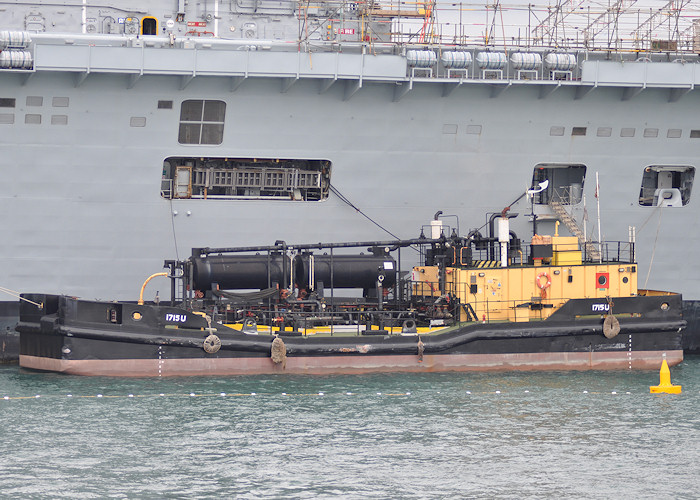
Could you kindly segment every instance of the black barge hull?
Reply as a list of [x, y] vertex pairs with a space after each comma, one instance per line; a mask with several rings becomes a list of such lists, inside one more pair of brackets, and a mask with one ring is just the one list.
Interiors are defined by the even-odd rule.
[[[658, 369], [665, 354], [669, 365], [679, 364], [683, 358], [681, 334], [686, 322], [681, 318], [681, 296], [615, 298], [615, 312], [621, 331], [613, 338], [605, 338], [602, 317], [590, 315], [591, 305], [600, 300], [584, 299], [571, 301], [545, 321], [520, 323], [466, 323], [436, 334], [303, 336], [295, 335], [251, 335], [217, 324], [210, 326], [203, 317], [175, 307], [87, 301], [52, 295], [27, 295], [31, 300], [42, 303], [42, 309], [23, 302], [20, 313], [20, 365], [24, 368], [81, 375], [124, 376], [210, 376], [283, 373], [294, 374], [350, 374], [378, 372], [502, 371], [513, 370], [567, 370]], [[204, 341], [213, 334], [219, 344], [214, 352], [205, 351]]]

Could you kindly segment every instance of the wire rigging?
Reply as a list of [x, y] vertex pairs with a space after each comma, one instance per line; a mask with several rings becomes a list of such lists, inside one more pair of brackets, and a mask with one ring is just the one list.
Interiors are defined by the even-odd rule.
[[644, 288], [646, 289], [652, 268], [656, 249], [658, 241], [659, 234], [661, 226], [661, 219], [662, 211], [660, 206], [658, 213], [659, 214], [657, 227], [656, 234], [653, 247], [652, 248], [652, 253], [649, 264], [649, 267], [645, 281]]
[[355, 205], [346, 197], [334, 186], [331, 183], [330, 188], [331, 192], [336, 195], [339, 199], [357, 212], [364, 217], [373, 224], [397, 240], [400, 239], [399, 237], [371, 218]]
[[176, 258], [177, 261], [180, 261], [179, 256], [176, 232], [174, 220], [175, 214], [173, 210], [172, 199], [169, 200], [170, 206], [170, 212], [172, 228]]

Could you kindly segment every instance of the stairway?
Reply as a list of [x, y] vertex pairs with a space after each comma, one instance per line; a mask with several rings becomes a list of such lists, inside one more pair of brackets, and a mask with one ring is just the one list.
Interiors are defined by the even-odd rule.
[[591, 242], [587, 241], [585, 235], [574, 218], [568, 213], [560, 201], [550, 200], [549, 206], [557, 217], [561, 223], [565, 225], [572, 235], [576, 236], [581, 246], [585, 248], [585, 252], [588, 257], [594, 261], [600, 261], [601, 256], [597, 247]]

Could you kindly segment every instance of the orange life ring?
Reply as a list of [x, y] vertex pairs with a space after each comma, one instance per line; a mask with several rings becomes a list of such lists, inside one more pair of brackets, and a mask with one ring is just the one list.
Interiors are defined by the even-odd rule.
[[[542, 290], [546, 290], [551, 284], [551, 280], [547, 272], [542, 272], [538, 274], [536, 282], [538, 287]], [[542, 277], [546, 278], [546, 282], [543, 284], [541, 280]]]

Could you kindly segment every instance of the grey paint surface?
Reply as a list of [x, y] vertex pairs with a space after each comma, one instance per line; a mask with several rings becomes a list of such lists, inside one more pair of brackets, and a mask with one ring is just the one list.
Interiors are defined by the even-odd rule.
[[[268, 244], [278, 239], [297, 242], [386, 238], [385, 234], [333, 195], [321, 203], [278, 200], [165, 200], [159, 194], [163, 159], [172, 156], [278, 158], [324, 158], [333, 162], [331, 182], [361, 210], [400, 237], [415, 237], [436, 211], [459, 215], [462, 232], [483, 225], [485, 212], [499, 211], [530, 185], [536, 164], [586, 164], [585, 191], [591, 228], [595, 220], [594, 177], [600, 172], [603, 238], [626, 241], [630, 224], [638, 228], [639, 283], [643, 286], [653, 257], [648, 287], [681, 291], [689, 298], [700, 298], [699, 265], [693, 255], [699, 243], [697, 187], [686, 207], [660, 209], [638, 205], [643, 169], [650, 165], [696, 165], [700, 139], [690, 139], [690, 131], [699, 129], [700, 104], [694, 86], [700, 76], [695, 55], [683, 62], [620, 62], [581, 60], [580, 81], [520, 80], [447, 79], [440, 72], [432, 78], [411, 78], [404, 55], [388, 46], [376, 56], [351, 43], [344, 52], [298, 52], [296, 44], [257, 40], [254, 51], [248, 43], [178, 39], [171, 48], [164, 37], [138, 39], [121, 35], [37, 34], [33, 36], [34, 67], [31, 71], [0, 70], [0, 98], [16, 98], [16, 108], [2, 108], [0, 113], [13, 114], [12, 124], [0, 124], [0, 209], [3, 213], [0, 274], [2, 285], [16, 290], [71, 294], [89, 298], [134, 299], [144, 278], [161, 269], [163, 259], [187, 257], [192, 247]], [[214, 146], [178, 144], [179, 104], [186, 99], [215, 99], [227, 102], [223, 144]], [[521, 236], [529, 234], [528, 207], [522, 202], [513, 209], [521, 214], [514, 226]], [[42, 106], [27, 106], [27, 97], [43, 97]], [[158, 109], [158, 100], [173, 100], [173, 109]], [[571, 136], [572, 127], [587, 127], [586, 136]], [[621, 128], [635, 128], [635, 137], [621, 137]], [[643, 137], [647, 128], [658, 128], [658, 138]], [[564, 127], [563, 136], [550, 136], [551, 127]], [[596, 135], [597, 128], [611, 129], [609, 138]], [[68, 106], [54, 106], [54, 98], [67, 98]], [[163, 295], [169, 284], [149, 285]], [[667, 137], [669, 129], [681, 129], [680, 137]], [[542, 221], [543, 229], [552, 229], [553, 222]], [[66, 20], [65, 30], [76, 28]], [[582, 204], [574, 212], [582, 216]]]

